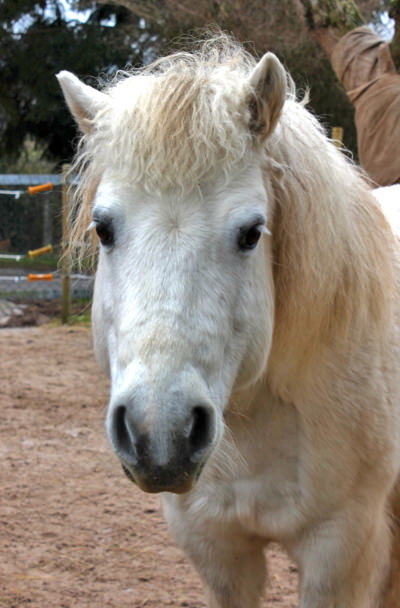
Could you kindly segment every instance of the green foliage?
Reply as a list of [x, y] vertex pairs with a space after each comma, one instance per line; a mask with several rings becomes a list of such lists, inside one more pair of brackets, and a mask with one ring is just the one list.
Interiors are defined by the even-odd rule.
[[300, 0], [304, 8], [306, 21], [308, 26], [311, 30], [318, 28], [333, 27], [343, 34], [360, 25], [364, 25], [364, 20], [356, 3], [352, 0]]
[[[128, 64], [141, 64], [143, 57], [140, 48], [132, 44], [141, 34], [137, 19], [121, 7], [101, 6], [93, 9], [89, 20], [85, 23], [68, 21], [60, 0], [17, 0], [13, 2], [0, 0], [0, 157], [14, 160], [21, 155], [27, 136], [34, 140], [42, 151], [42, 156], [61, 162], [70, 160], [72, 153], [71, 143], [75, 139], [76, 129], [64, 103], [55, 75], [61, 69], [71, 70], [87, 81], [91, 75], [91, 84], [95, 84], [94, 76], [101, 74], [109, 75]], [[110, 27], [106, 24], [112, 18], [116, 27]]]
[[56, 162], [47, 158], [47, 145], [34, 139], [31, 135], [26, 135], [20, 147], [18, 158], [12, 157], [10, 158], [4, 157], [0, 159], [0, 173], [27, 174], [50, 174], [56, 172]]

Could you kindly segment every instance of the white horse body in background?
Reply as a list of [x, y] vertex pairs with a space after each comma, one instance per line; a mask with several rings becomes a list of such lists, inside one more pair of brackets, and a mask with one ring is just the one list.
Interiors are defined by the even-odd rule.
[[396, 608], [400, 600], [400, 496], [399, 251], [395, 238], [361, 175], [326, 138], [315, 119], [296, 100], [285, 70], [271, 53], [258, 63], [223, 35], [216, 41], [207, 41], [197, 54], [179, 53], [124, 78], [100, 93], [65, 71], [58, 76], [68, 104], [83, 133], [75, 169], [80, 172], [79, 209], [72, 240], [82, 242], [91, 221], [101, 241], [93, 309], [94, 344], [99, 363], [112, 378], [107, 433], [127, 475], [145, 491], [162, 492], [165, 513], [170, 529], [205, 581], [211, 608], [256, 608], [267, 576], [264, 549], [271, 540], [281, 543], [300, 567], [300, 608]]
[[400, 238], [400, 183], [392, 186], [383, 187], [373, 190], [374, 195], [378, 201], [383, 212], [389, 222], [392, 229], [397, 238]]

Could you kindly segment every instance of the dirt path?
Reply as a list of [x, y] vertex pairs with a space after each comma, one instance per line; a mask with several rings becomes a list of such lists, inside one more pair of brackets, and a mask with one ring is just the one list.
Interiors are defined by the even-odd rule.
[[[168, 535], [160, 510], [159, 498], [141, 493], [125, 477], [107, 445], [104, 430], [105, 405], [107, 401], [107, 381], [100, 376], [92, 355], [89, 329], [44, 328], [0, 329], [0, 392], [1, 414], [0, 437], [1, 480], [0, 509], [0, 607], [19, 608], [26, 606], [37, 608], [95, 608], [172, 607], [205, 608], [199, 577]], [[262, 607], [295, 608], [297, 579], [294, 567], [276, 547], [269, 551], [271, 585]]]

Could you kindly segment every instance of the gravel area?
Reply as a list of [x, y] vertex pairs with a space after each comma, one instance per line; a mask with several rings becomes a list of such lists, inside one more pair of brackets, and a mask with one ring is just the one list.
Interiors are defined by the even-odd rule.
[[[185, 608], [205, 608], [204, 592], [198, 575], [168, 533], [157, 495], [144, 494], [126, 478], [106, 439], [104, 424], [109, 389], [107, 380], [100, 374], [93, 356], [89, 328], [45, 326], [0, 330], [0, 350], [7, 355], [0, 357], [2, 423], [0, 427], [1, 488], [0, 499], [0, 608]], [[269, 578], [261, 608], [293, 608], [297, 607], [297, 568], [276, 545], [268, 548]]]

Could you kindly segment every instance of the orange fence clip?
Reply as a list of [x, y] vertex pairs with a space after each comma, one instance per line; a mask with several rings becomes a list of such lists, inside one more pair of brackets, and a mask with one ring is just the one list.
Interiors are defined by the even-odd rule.
[[28, 254], [31, 259], [45, 253], [51, 253], [53, 250], [52, 245], [48, 245], [37, 249], [28, 251]]
[[39, 193], [53, 190], [53, 185], [51, 181], [47, 183], [35, 186], [32, 186], [28, 187], [29, 194], [32, 195]]
[[29, 273], [28, 278], [30, 282], [35, 281], [51, 281], [53, 280], [53, 276], [50, 272], [50, 274], [30, 274]]

